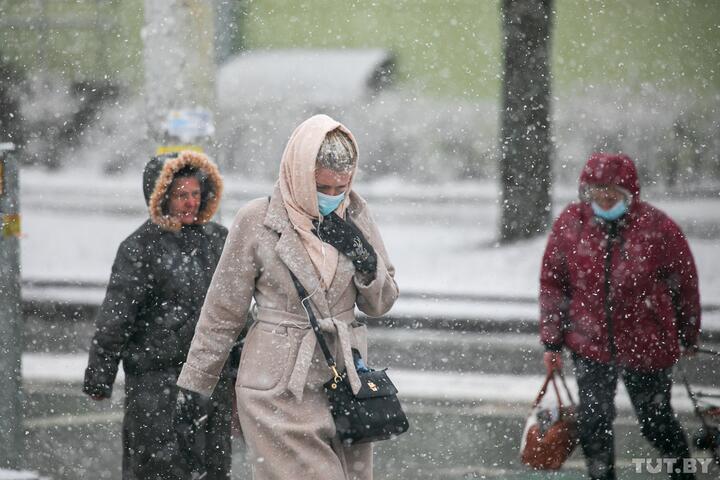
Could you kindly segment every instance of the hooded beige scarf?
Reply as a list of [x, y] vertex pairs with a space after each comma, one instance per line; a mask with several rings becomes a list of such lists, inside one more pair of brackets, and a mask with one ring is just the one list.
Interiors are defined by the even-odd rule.
[[[327, 290], [332, 282], [337, 266], [339, 253], [335, 248], [319, 240], [312, 232], [313, 227], [312, 222], [320, 217], [317, 199], [315, 174], [317, 154], [323, 141], [328, 133], [338, 128], [349, 136], [357, 151], [357, 144], [352, 134], [345, 126], [326, 115], [315, 115], [299, 125], [291, 135], [282, 157], [278, 181], [283, 201], [289, 217], [322, 281], [323, 286]], [[345, 194], [345, 199], [335, 212], [343, 218], [352, 184], [352, 177]]]

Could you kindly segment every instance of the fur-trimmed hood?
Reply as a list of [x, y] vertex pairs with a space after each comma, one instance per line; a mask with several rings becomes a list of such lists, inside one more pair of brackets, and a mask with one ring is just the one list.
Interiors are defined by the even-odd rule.
[[149, 212], [150, 220], [165, 230], [176, 232], [180, 230], [182, 226], [180, 222], [169, 216], [166, 211], [167, 194], [177, 173], [187, 167], [196, 169], [200, 174], [202, 196], [200, 208], [198, 214], [198, 224], [205, 224], [212, 218], [217, 211], [223, 190], [222, 178], [216, 165], [205, 154], [187, 150], [182, 152], [152, 157], [145, 167], [143, 177], [143, 190]]

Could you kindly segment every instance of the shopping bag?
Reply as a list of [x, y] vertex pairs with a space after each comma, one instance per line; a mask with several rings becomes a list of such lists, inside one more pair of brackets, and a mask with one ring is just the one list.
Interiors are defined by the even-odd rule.
[[[521, 445], [521, 462], [535, 469], [544, 470], [558, 470], [571, 454], [578, 443], [578, 436], [576, 418], [576, 407], [574, 401], [561, 372], [554, 371], [547, 376], [533, 405], [524, 430]], [[550, 384], [554, 387], [557, 403], [541, 403]], [[569, 404], [564, 404], [554, 376], [560, 376], [562, 385], [568, 398]]]

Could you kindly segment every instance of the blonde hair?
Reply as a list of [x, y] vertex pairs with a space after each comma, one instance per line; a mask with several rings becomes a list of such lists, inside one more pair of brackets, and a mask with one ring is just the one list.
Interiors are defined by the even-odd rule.
[[357, 151], [354, 143], [348, 135], [338, 128], [328, 133], [320, 146], [316, 159], [316, 166], [322, 168], [326, 168], [336, 172], [348, 172], [354, 170], [357, 160]]

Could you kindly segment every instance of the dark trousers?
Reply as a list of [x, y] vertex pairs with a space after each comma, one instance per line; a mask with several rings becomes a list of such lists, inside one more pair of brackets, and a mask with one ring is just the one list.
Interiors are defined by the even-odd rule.
[[[123, 480], [188, 480], [192, 478], [192, 470], [184, 453], [180, 451], [173, 423], [177, 394], [176, 382], [179, 372], [175, 370], [145, 372], [140, 375], [126, 375], [125, 388], [126, 393], [123, 426]], [[231, 450], [232, 381], [222, 377], [211, 399], [205, 437], [205, 459], [207, 470], [206, 480], [226, 480], [230, 478]]]
[[[622, 377], [641, 427], [641, 433], [659, 452], [662, 458], [689, 458], [688, 442], [681, 426], [677, 420], [670, 403], [672, 382], [669, 370], [662, 370], [654, 372], [636, 372], [606, 364], [596, 362], [574, 355], [575, 373], [579, 389], [578, 424], [581, 447], [585, 456], [590, 479], [615, 480], [615, 464], [613, 422], [616, 416], [616, 412], [614, 400], [617, 388], [618, 376]], [[694, 479], [694, 474], [671, 473], [670, 479]]]

